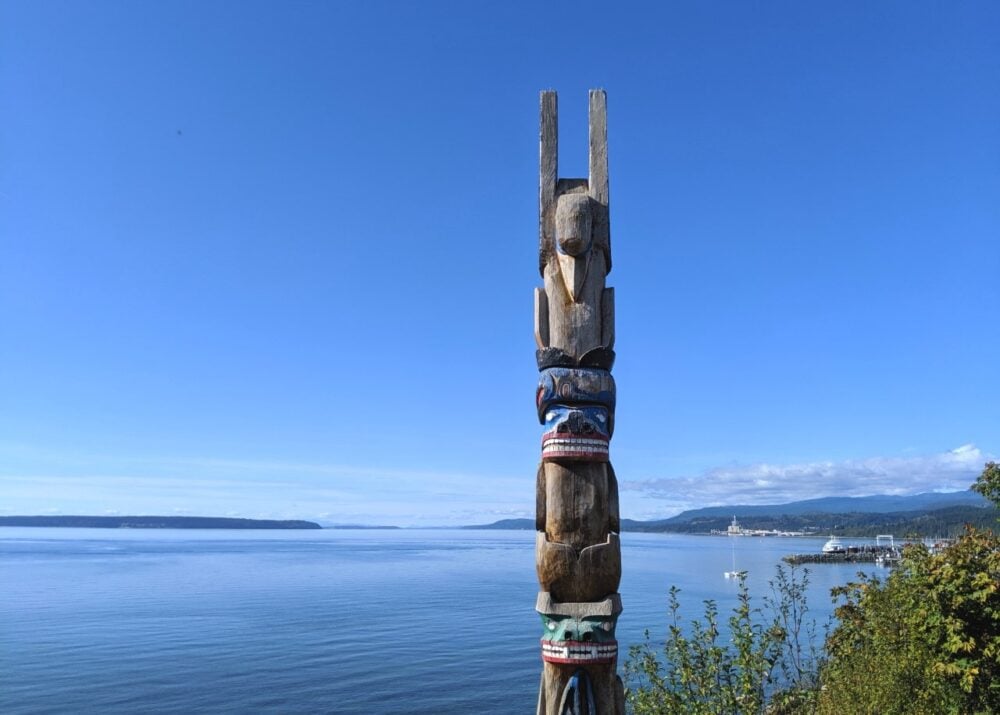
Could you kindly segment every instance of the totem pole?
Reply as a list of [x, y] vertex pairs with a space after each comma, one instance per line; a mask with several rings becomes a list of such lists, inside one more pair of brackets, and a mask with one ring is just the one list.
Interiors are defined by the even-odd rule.
[[557, 173], [557, 100], [555, 91], [541, 92], [539, 216], [540, 230], [540, 267], [545, 289], [535, 289], [535, 334], [540, 375], [536, 398], [539, 422], [544, 425], [536, 492], [536, 567], [541, 590], [535, 603], [542, 620], [541, 656], [544, 661], [537, 715], [624, 715], [624, 692], [616, 672], [618, 648], [614, 630], [622, 607], [617, 591], [621, 573], [617, 480], [609, 460], [609, 442], [613, 433], [616, 390], [610, 371], [614, 360], [614, 292], [604, 284], [611, 266], [606, 126], [606, 96], [603, 90], [591, 90], [589, 100], [589, 178], [560, 180]]

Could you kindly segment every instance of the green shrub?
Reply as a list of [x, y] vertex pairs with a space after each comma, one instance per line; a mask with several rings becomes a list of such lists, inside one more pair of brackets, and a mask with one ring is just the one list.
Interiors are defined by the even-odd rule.
[[907, 548], [902, 565], [883, 582], [866, 577], [833, 591], [845, 601], [836, 611], [839, 624], [826, 641], [828, 661], [820, 677], [824, 688], [819, 698], [819, 713], [945, 714], [1000, 712], [1000, 541], [993, 533], [971, 530], [942, 552], [933, 555], [921, 546]]
[[[920, 545], [906, 548], [900, 565], [884, 581], [860, 573], [858, 580], [833, 590], [834, 600], [844, 599], [835, 612], [837, 625], [826, 637], [822, 659], [814, 647], [815, 627], [806, 617], [805, 589], [809, 575], [780, 567], [768, 600], [770, 618], [751, 607], [744, 577], [740, 579], [738, 604], [729, 620], [729, 642], [721, 641], [716, 603], [706, 600], [703, 620], [693, 622], [687, 636], [679, 623], [678, 589], [670, 589], [668, 634], [661, 658], [651, 645], [647, 630], [645, 643], [632, 647], [625, 671], [629, 681], [628, 704], [634, 715], [868, 715], [966, 715], [1000, 712], [1000, 539], [994, 532], [967, 527], [965, 534], [949, 547], [933, 554]], [[1000, 466], [990, 461], [973, 487], [1000, 507]]]
[[[679, 588], [670, 588], [668, 603], [669, 624], [662, 659], [651, 643], [648, 630], [644, 643], [632, 647], [625, 668], [628, 683], [627, 700], [630, 710], [637, 715], [716, 715], [720, 713], [758, 714], [796, 711], [775, 708], [797, 707], [813, 701], [818, 658], [810, 636], [815, 631], [806, 621], [805, 589], [808, 583], [808, 571], [779, 566], [776, 579], [772, 583], [772, 597], [765, 599], [770, 611], [769, 619], [752, 606], [744, 573], [739, 576], [738, 602], [728, 620], [728, 642], [722, 639], [717, 604], [706, 600], [703, 619], [692, 622], [686, 636], [679, 617]], [[786, 689], [775, 693], [779, 682]]]

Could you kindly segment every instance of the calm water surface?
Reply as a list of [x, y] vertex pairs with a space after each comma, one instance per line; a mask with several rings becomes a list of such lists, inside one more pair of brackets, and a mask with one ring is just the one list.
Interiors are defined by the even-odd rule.
[[[0, 538], [0, 713], [412, 713], [533, 713], [539, 671], [540, 622], [533, 610], [536, 591], [533, 532], [444, 530], [298, 531], [122, 530], [1, 527]], [[722, 578], [735, 553], [737, 568], [748, 570], [752, 594], [763, 597], [782, 554], [818, 550], [823, 540], [622, 534], [624, 576], [620, 589], [625, 607], [617, 632], [624, 653], [647, 629], [663, 640], [667, 588], [678, 585], [687, 616], [699, 616], [704, 598], [716, 599], [724, 613], [735, 603], [736, 585]], [[821, 621], [831, 612], [829, 589], [852, 578], [856, 566], [818, 566], [811, 572], [810, 607]]]

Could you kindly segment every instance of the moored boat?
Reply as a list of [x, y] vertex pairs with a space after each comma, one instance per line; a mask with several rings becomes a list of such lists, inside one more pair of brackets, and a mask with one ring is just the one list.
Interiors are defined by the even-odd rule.
[[841, 541], [835, 536], [831, 535], [830, 539], [826, 542], [822, 548], [822, 552], [825, 554], [831, 554], [846, 553], [847, 549]]

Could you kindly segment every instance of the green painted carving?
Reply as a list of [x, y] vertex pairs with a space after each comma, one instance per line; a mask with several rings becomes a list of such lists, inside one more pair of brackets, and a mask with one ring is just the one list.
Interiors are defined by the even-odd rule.
[[542, 659], [548, 663], [583, 664], [612, 663], [617, 659], [618, 645], [615, 635], [617, 620], [621, 610], [620, 600], [616, 594], [607, 599], [592, 603], [555, 603], [547, 592], [541, 592], [536, 607], [543, 622], [543, 635], [541, 641]]

